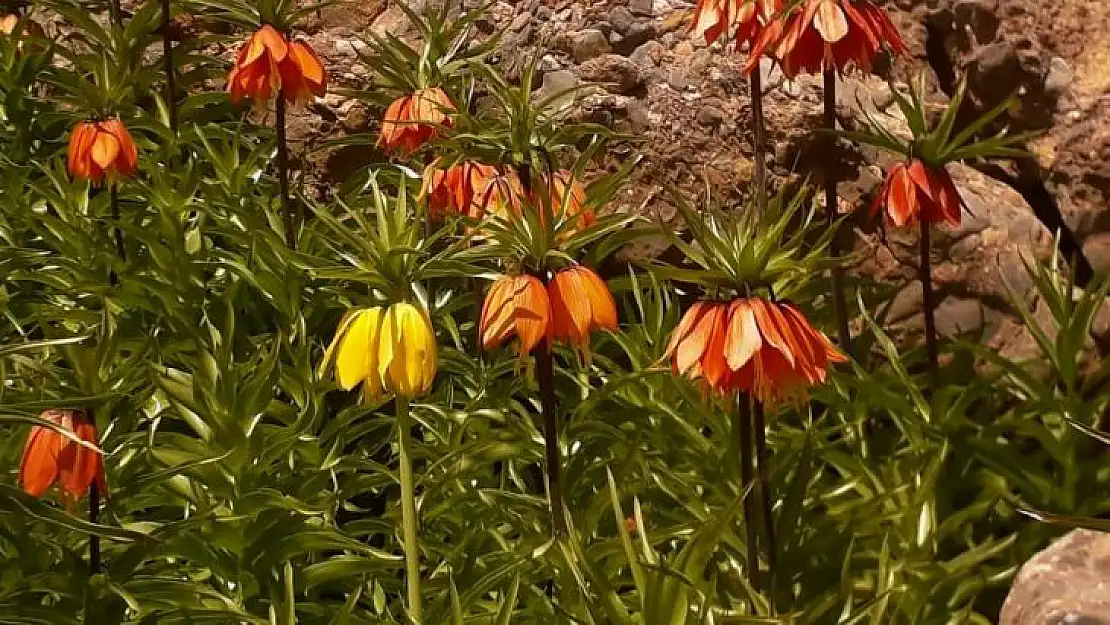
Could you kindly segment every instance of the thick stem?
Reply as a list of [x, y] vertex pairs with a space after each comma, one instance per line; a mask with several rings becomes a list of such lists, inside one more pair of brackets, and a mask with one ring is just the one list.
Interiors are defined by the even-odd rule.
[[278, 156], [278, 172], [279, 186], [285, 229], [286, 245], [292, 249], [296, 249], [296, 234], [299, 227], [299, 220], [292, 203], [289, 191], [289, 164], [288, 147], [286, 131], [286, 103], [283, 94], [279, 92], [276, 101], [276, 124]]
[[[90, 535], [89, 548], [89, 567], [90, 575], [95, 575], [100, 572], [101, 566], [101, 553], [99, 536], [94, 534]], [[94, 524], [98, 523], [100, 503], [100, 495], [98, 485], [94, 480], [89, 490], [89, 521]]]
[[170, 128], [175, 138], [178, 133], [178, 116], [176, 96], [176, 70], [173, 58], [172, 25], [172, 12], [170, 0], [161, 0], [161, 6], [163, 17], [163, 44], [164, 70], [166, 81], [166, 91], [165, 98], [169, 113]]
[[546, 471], [552, 518], [551, 530], [553, 536], [565, 535], [567, 530], [563, 507], [560, 472], [561, 472], [561, 456], [558, 440], [559, 425], [557, 403], [554, 386], [553, 358], [550, 343], [544, 339], [535, 350], [536, 373], [543, 416], [546, 457]]
[[120, 5], [120, 0], [109, 0], [109, 17], [112, 25], [121, 28], [123, 27], [122, 17], [122, 13]]
[[[111, 224], [110, 226], [115, 245], [117, 256], [121, 261], [126, 261], [126, 252], [121, 223], [121, 217], [119, 205], [118, 189], [117, 185], [113, 183], [110, 188], [110, 212]], [[109, 273], [109, 280], [112, 285], [117, 285], [119, 282], [118, 274], [112, 269]]]
[[776, 580], [777, 547], [775, 535], [775, 526], [773, 512], [773, 505], [769, 479], [769, 461], [766, 434], [765, 412], [761, 403], [755, 401], [752, 409], [754, 416], [754, 433], [760, 495], [766, 542], [769, 580], [769, 587], [773, 596]]
[[[839, 342], [842, 350], [851, 355], [851, 337], [848, 322], [847, 307], [843, 284], [844, 279], [843, 270], [840, 266], [834, 266], [831, 272], [831, 292], [836, 318]], [[824, 126], [831, 131], [836, 130], [836, 70], [829, 69], [824, 71]], [[835, 227], [839, 204], [837, 188], [838, 182], [832, 167], [826, 167], [824, 172], [825, 180], [827, 222], [830, 229]], [[839, 258], [841, 254], [837, 233], [830, 240], [830, 254], [835, 258]]]
[[409, 401], [398, 396], [396, 400], [396, 415], [399, 443], [399, 468], [401, 487], [402, 517], [408, 604], [409, 615], [415, 623], [420, 624], [422, 620], [420, 557], [417, 533], [418, 521], [415, 501], [414, 482], [411, 451], [411, 419]]
[[752, 115], [751, 124], [754, 157], [753, 178], [756, 197], [756, 205], [761, 215], [765, 212], [767, 201], [765, 124], [763, 111], [761, 69], [758, 67], [750, 73], [750, 83]]
[[920, 278], [922, 283], [925, 335], [929, 372], [934, 388], [938, 382], [939, 372], [939, 361], [938, 340], [935, 322], [935, 304], [931, 276], [931, 260], [930, 253], [931, 249], [929, 224], [922, 222], [920, 230]]
[[747, 394], [741, 393], [738, 400], [736, 425], [738, 430], [741, 461], [741, 489], [749, 489], [743, 499], [744, 523], [746, 531], [748, 570], [749, 580], [755, 591], [760, 591], [759, 549], [756, 522], [755, 501], [752, 495], [756, 487], [754, 480], [754, 464], [751, 402]]

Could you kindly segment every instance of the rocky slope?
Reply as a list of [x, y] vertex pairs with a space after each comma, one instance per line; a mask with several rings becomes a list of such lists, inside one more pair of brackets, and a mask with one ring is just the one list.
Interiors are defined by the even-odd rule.
[[[752, 167], [748, 84], [739, 70], [745, 55], [689, 39], [684, 32], [693, 3], [683, 0], [526, 0], [494, 3], [488, 20], [480, 25], [485, 33], [505, 32], [501, 62], [510, 74], [538, 49], [543, 91], [552, 92], [589, 81], [600, 88], [580, 101], [574, 114], [643, 138], [630, 148], [645, 156], [617, 210], [635, 210], [673, 220], [665, 191], [675, 188], [692, 192], [708, 183], [718, 201], [733, 199], [746, 193]], [[936, 83], [925, 49], [929, 35], [969, 75], [973, 95], [984, 103], [1017, 91], [1021, 102], [1009, 114], [1014, 128], [1044, 132], [1031, 146], [1044, 169], [1050, 192], [1096, 268], [1110, 266], [1110, 121], [1110, 42], [1101, 36], [1110, 28], [1110, 6], [1101, 0], [899, 0], [886, 5], [914, 54], [886, 69], [896, 83], [923, 70]], [[940, 296], [937, 322], [942, 331], [980, 333], [986, 343], [1012, 356], [1032, 355], [1033, 346], [1009, 304], [1016, 295], [1038, 310], [1021, 258], [1045, 259], [1053, 238], [1017, 192], [966, 167], [953, 170], [970, 211], [963, 224], [936, 237], [934, 265]], [[883, 233], [862, 208], [882, 177], [881, 160], [868, 153], [845, 170], [841, 210], [852, 211], [857, 270], [899, 291], [889, 317], [909, 328], [920, 326], [920, 283], [915, 282], [915, 241], [905, 233]], [[789, 83], [768, 65], [763, 67], [773, 173], [781, 180], [793, 175], [822, 175], [812, 164], [831, 160], [809, 138], [821, 119], [820, 81], [805, 77]], [[358, 53], [364, 45], [358, 35], [368, 31], [406, 33], [404, 13], [387, 3], [374, 1], [327, 6], [309, 25], [308, 36], [327, 61], [339, 85], [366, 87], [371, 72]], [[298, 117], [293, 136], [301, 139], [307, 172], [322, 182], [341, 180], [352, 167], [381, 158], [371, 150], [349, 148], [336, 153], [314, 151], [324, 139], [373, 128], [374, 121], [362, 105], [335, 95]], [[900, 122], [884, 80], [850, 74], [840, 82], [837, 102], [842, 123], [857, 123], [865, 106], [896, 127]], [[637, 254], [658, 253], [660, 242], [645, 242]]]

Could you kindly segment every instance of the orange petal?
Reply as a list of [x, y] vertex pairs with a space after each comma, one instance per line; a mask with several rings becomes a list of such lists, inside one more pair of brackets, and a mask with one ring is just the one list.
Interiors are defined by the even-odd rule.
[[[790, 346], [782, 336], [771, 310], [774, 305], [761, 299], [749, 300], [762, 336], [765, 342], [779, 352], [792, 368], [794, 364], [794, 357]], [[766, 344], [760, 351], [766, 351]]]
[[825, 42], [834, 43], [839, 41], [848, 35], [849, 27], [844, 11], [835, 0], [817, 0], [815, 16], [812, 23]]
[[701, 360], [702, 375], [710, 388], [719, 392], [725, 390], [725, 383], [731, 373], [725, 355], [725, 345], [727, 330], [728, 308], [723, 304], [716, 307], [712, 315], [713, 319], [708, 324], [709, 338]]
[[578, 266], [578, 273], [584, 284], [591, 311], [593, 329], [601, 329], [616, 330], [618, 323], [615, 301], [605, 282], [593, 271], [583, 266]]
[[701, 316], [708, 312], [709, 304], [703, 301], [696, 301], [685, 313], [672, 333], [671, 338], [666, 349], [664, 357], [669, 360], [678, 348], [698, 324]]
[[720, 322], [721, 316], [726, 307], [723, 303], [706, 304], [704, 313], [698, 317], [696, 324], [678, 346], [673, 359], [675, 369], [680, 373], [688, 372], [695, 363], [700, 364], [706, 352], [714, 329]]
[[548, 286], [548, 290], [552, 311], [552, 330], [554, 338], [566, 340], [573, 343], [582, 343], [587, 339], [592, 317], [588, 293], [584, 283], [574, 267], [557, 273]]
[[900, 164], [891, 171], [888, 183], [889, 187], [886, 196], [888, 217], [895, 226], [901, 227], [916, 221], [919, 215], [920, 207], [918, 206], [916, 188], [905, 165]]
[[93, 162], [102, 169], [106, 170], [112, 166], [120, 151], [120, 142], [111, 132], [107, 132], [103, 127], [98, 127], [89, 155]]
[[24, 491], [35, 497], [41, 497], [53, 484], [58, 478], [58, 457], [63, 439], [60, 434], [49, 428], [41, 426], [34, 426], [28, 437], [21, 462], [19, 475]]
[[728, 365], [733, 371], [737, 371], [746, 365], [760, 348], [763, 342], [752, 307], [748, 301], [743, 299], [737, 299], [730, 306], [728, 324], [724, 348]]
[[511, 296], [515, 282], [514, 278], [506, 276], [494, 282], [484, 300], [480, 318], [479, 326], [483, 349], [491, 349], [503, 343], [511, 334], [515, 327], [513, 316], [514, 303]]
[[514, 294], [515, 304], [514, 314], [516, 331], [521, 343], [522, 353], [530, 353], [541, 340], [551, 334], [552, 326], [550, 322], [551, 316], [551, 307], [547, 291], [540, 280], [532, 276], [522, 276], [517, 281]]

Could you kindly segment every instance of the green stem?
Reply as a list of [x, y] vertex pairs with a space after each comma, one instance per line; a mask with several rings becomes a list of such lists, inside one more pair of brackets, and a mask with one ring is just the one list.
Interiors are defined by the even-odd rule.
[[[831, 270], [831, 292], [836, 318], [839, 344], [842, 350], [851, 357], [851, 339], [846, 302], [843, 284], [844, 277], [842, 268], [838, 265]], [[829, 69], [824, 72], [824, 126], [831, 131], [836, 130], [836, 70]], [[835, 228], [839, 203], [837, 187], [838, 182], [832, 166], [824, 168], [825, 181], [827, 224], [830, 229]], [[841, 255], [837, 232], [830, 240], [830, 254], [836, 259]]]
[[172, 33], [173, 19], [170, 0], [161, 0], [161, 6], [163, 21], [163, 41], [164, 71], [166, 75], [166, 102], [168, 109], [171, 132], [177, 138], [178, 130], [178, 116], [176, 94], [176, 71], [173, 59], [173, 50]]
[[420, 560], [417, 532], [418, 520], [415, 501], [414, 482], [411, 451], [411, 432], [412, 424], [408, 400], [399, 396], [396, 399], [396, 414], [399, 442], [399, 455], [402, 508], [403, 537], [406, 566], [407, 591], [409, 615], [416, 624], [422, 623]]

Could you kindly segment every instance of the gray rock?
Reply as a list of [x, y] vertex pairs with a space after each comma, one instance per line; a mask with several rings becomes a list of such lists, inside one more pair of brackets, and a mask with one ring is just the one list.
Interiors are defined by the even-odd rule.
[[654, 15], [654, 4], [653, 0], [631, 0], [629, 4], [629, 8], [634, 15], [641, 16], [650, 17]]
[[723, 122], [725, 118], [725, 113], [720, 109], [714, 106], [706, 105], [701, 108], [697, 113], [696, 120], [700, 125], [707, 126], [716, 126]]
[[574, 88], [579, 84], [578, 77], [572, 72], [568, 70], [559, 70], [544, 73], [542, 85], [535, 93], [535, 97], [540, 100], [565, 92]]
[[571, 55], [577, 63], [582, 63], [606, 54], [610, 51], [610, 45], [607, 37], [602, 31], [595, 29], [586, 29], [571, 36]]
[[579, 67], [579, 75], [584, 80], [601, 84], [609, 91], [617, 94], [626, 95], [642, 87], [645, 81], [644, 73], [639, 66], [628, 58], [613, 54], [603, 54], [584, 63]]
[[982, 247], [982, 237], [978, 234], [974, 233], [958, 241], [951, 246], [948, 251], [948, 258], [955, 262], [960, 262], [968, 259], [978, 250]]
[[688, 76], [681, 68], [673, 67], [667, 74], [667, 84], [673, 89], [680, 92], [685, 90], [690, 84]]
[[609, 21], [615, 31], [623, 35], [627, 34], [636, 23], [637, 19], [627, 7], [623, 6], [615, 6], [609, 13]]
[[531, 15], [527, 13], [522, 13], [516, 16], [512, 22], [509, 28], [511, 31], [518, 32], [522, 31], [525, 27], [529, 25], [531, 21]]
[[662, 59], [665, 49], [662, 44], [657, 41], [649, 41], [639, 46], [638, 46], [630, 56], [629, 59], [642, 68], [653, 68], [657, 66]]
[[1001, 611], [999, 625], [1110, 625], [1110, 534], [1086, 530], [1073, 530], [1033, 557], [1023, 565], [1014, 582]]
[[977, 300], [959, 298], [952, 296], [946, 298], [936, 306], [935, 315], [936, 327], [938, 334], [951, 338], [983, 327], [987, 322], [987, 313], [982, 303]]
[[894, 296], [886, 313], [886, 321], [890, 323], [896, 323], [907, 319], [922, 312], [923, 308], [923, 286], [919, 280], [915, 280], [904, 287]]
[[1057, 98], [1068, 91], [1075, 77], [1075, 73], [1065, 59], [1058, 57], [1054, 57], [1050, 60], [1048, 69], [1045, 77], [1044, 88], [1047, 95]]

